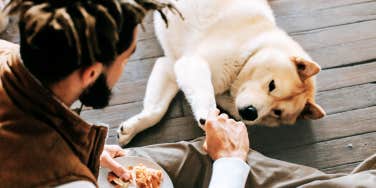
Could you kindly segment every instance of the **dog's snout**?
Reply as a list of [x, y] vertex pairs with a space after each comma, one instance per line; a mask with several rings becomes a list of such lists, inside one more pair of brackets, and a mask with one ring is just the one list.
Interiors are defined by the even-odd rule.
[[257, 109], [253, 106], [247, 106], [249, 107], [244, 107], [246, 108], [239, 109], [239, 113], [240, 115], [243, 119], [252, 121], [257, 119], [258, 115]]

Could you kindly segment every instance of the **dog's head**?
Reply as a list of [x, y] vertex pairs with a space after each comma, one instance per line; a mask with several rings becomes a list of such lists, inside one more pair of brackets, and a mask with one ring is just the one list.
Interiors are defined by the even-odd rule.
[[248, 125], [261, 124], [269, 126], [277, 126], [283, 124], [294, 124], [298, 117], [310, 119], [317, 119], [322, 117], [326, 114], [321, 107], [315, 103], [314, 99], [315, 85], [313, 76], [320, 71], [320, 67], [317, 63], [301, 57], [290, 57], [279, 51], [267, 49], [258, 52], [249, 59], [239, 74], [237, 79], [234, 83], [231, 90], [231, 95], [233, 96], [239, 117]]

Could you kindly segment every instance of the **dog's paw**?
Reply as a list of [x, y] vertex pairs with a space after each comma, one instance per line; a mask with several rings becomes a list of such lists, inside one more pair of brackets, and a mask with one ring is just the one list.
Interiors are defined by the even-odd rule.
[[117, 134], [119, 145], [124, 146], [128, 144], [134, 137], [137, 133], [133, 125], [134, 124], [129, 121], [124, 121], [126, 122], [122, 122], [117, 132]]
[[200, 118], [199, 121], [200, 125], [205, 125], [206, 121], [206, 119], [202, 118]]
[[198, 121], [199, 127], [203, 129], [204, 129], [206, 123], [206, 119], [202, 118], [201, 117]]
[[201, 129], [205, 131], [205, 129], [206, 119], [204, 118], [198, 118], [200, 119], [196, 119], [198, 125]]

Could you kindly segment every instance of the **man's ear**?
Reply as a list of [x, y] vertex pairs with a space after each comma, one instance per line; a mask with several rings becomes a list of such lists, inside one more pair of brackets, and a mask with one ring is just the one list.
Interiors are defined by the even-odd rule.
[[81, 78], [82, 84], [84, 87], [85, 88], [89, 86], [94, 83], [97, 78], [99, 77], [103, 70], [103, 64], [97, 62], [92, 65], [88, 67], [82, 68], [81, 73]]
[[322, 107], [315, 103], [309, 100], [308, 100], [300, 116], [301, 118], [308, 119], [319, 119], [325, 116], [326, 114]]
[[294, 56], [290, 58], [292, 62], [296, 65], [299, 77], [300, 77], [302, 81], [303, 81], [316, 74], [321, 70], [321, 67], [315, 62], [304, 59], [300, 57], [296, 57]]

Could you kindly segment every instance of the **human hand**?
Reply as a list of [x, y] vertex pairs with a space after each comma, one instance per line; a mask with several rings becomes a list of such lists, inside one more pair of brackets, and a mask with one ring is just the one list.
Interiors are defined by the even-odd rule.
[[124, 167], [114, 160], [114, 158], [124, 156], [125, 154], [125, 152], [120, 146], [116, 145], [106, 145], [105, 144], [104, 149], [100, 157], [100, 165], [103, 167], [107, 168], [111, 171], [113, 172], [124, 181], [129, 181], [127, 180], [131, 179], [131, 172], [130, 172], [124, 168], [126, 167]]
[[211, 112], [210, 112], [205, 124], [206, 139], [203, 146], [211, 158], [214, 160], [225, 157], [234, 157], [239, 158], [245, 161], [247, 157], [249, 150], [249, 142], [248, 133], [246, 128], [243, 122], [236, 122], [235, 120], [231, 119], [225, 114], [219, 115], [219, 110], [217, 109]]

